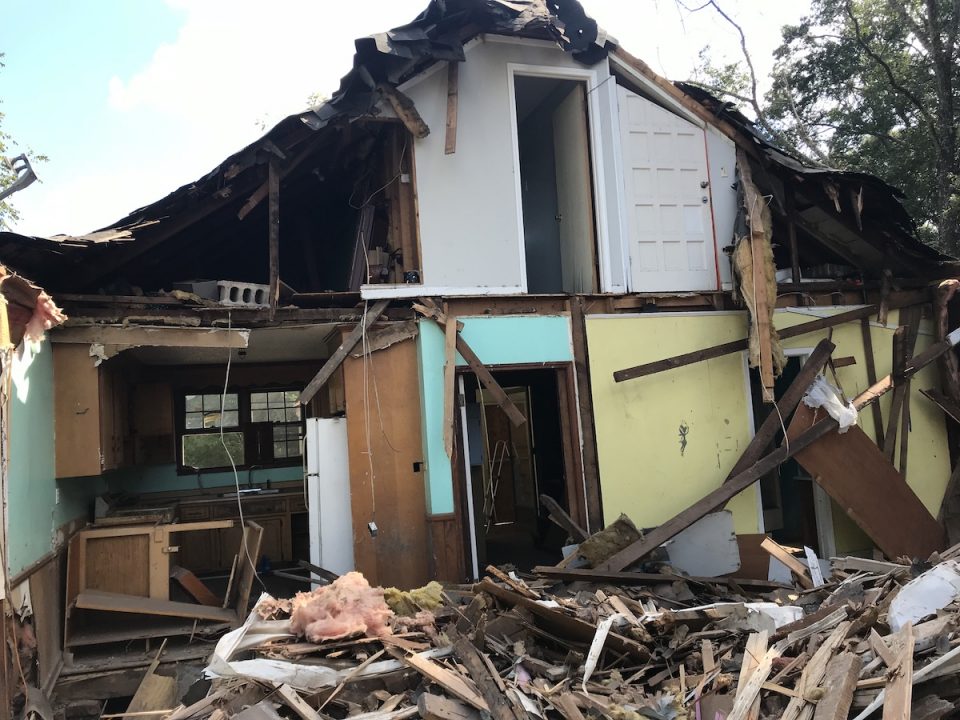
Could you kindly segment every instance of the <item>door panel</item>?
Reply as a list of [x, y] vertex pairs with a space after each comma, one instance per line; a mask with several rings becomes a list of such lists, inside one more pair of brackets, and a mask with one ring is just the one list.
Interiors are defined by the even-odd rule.
[[625, 193], [630, 241], [632, 291], [684, 291], [717, 289], [716, 253], [710, 209], [705, 143], [702, 129], [620, 86], [619, 96]]
[[594, 228], [585, 89], [583, 83], [577, 83], [573, 89], [557, 107], [553, 114], [554, 143], [561, 259], [562, 286], [565, 292], [594, 292], [596, 288], [594, 248]]

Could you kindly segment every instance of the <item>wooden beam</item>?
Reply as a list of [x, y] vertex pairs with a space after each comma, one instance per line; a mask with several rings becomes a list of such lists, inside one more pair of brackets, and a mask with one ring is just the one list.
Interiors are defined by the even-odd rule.
[[[867, 371], [868, 381], [872, 387], [877, 381], [877, 374], [872, 339], [872, 331], [869, 318], [862, 318], [861, 323], [862, 340], [865, 358], [865, 364]], [[884, 434], [882, 412], [878, 403], [871, 403], [871, 409], [875, 431], [875, 437], [878, 447], [883, 447], [884, 441]]]
[[[565, 568], [554, 566], [537, 566], [532, 569], [534, 574], [567, 582], [575, 582], [580, 581], [598, 583], [608, 583], [616, 585], [637, 585], [669, 583], [678, 580], [714, 585], [726, 583], [725, 578], [690, 576], [665, 573], [649, 573], [614, 571], [604, 571], [595, 569]], [[738, 585], [765, 589], [769, 590], [790, 587], [783, 583], [747, 578], [736, 578], [732, 580]]]
[[920, 392], [935, 404], [950, 418], [960, 424], [960, 406], [945, 394], [939, 390], [932, 388], [925, 390], [921, 389]]
[[908, 333], [908, 329], [905, 325], [901, 325], [895, 330], [892, 340], [892, 355], [891, 376], [894, 382], [894, 390], [890, 406], [886, 429], [884, 435], [884, 441], [883, 450], [886, 457], [892, 462], [894, 456], [898, 427], [900, 419], [906, 381], [902, 378], [907, 359], [906, 340]]
[[180, 327], [149, 326], [98, 325], [85, 327], [79, 326], [55, 329], [48, 334], [53, 343], [114, 345], [132, 347], [150, 346], [169, 347], [247, 348], [250, 330], [242, 329]]
[[320, 389], [329, 379], [361, 339], [363, 335], [377, 319], [390, 303], [390, 299], [383, 299], [376, 302], [367, 312], [365, 316], [344, 339], [340, 345], [300, 394], [299, 401], [303, 405], [308, 404]]
[[587, 539], [588, 535], [583, 529], [578, 526], [570, 516], [559, 504], [553, 497], [542, 493], [539, 497], [540, 502], [548, 511], [550, 518], [558, 525], [567, 532], [573, 541], [577, 543], [581, 542]]
[[787, 188], [785, 192], [785, 208], [787, 219], [789, 244], [792, 274], [792, 279], [793, 283], [797, 284], [801, 283], [801, 279], [797, 233], [795, 218], [796, 214], [795, 207], [795, 200], [792, 189]]
[[821, 371], [836, 347], [829, 339], [822, 339], [812, 352], [795, 378], [763, 422], [724, 482], [728, 482], [734, 477], [758, 461], [781, 429], [781, 417], [785, 423], [792, 414], [815, 378]]
[[450, 316], [446, 308], [445, 313], [447, 321], [444, 327], [445, 338], [444, 351], [444, 390], [443, 401], [444, 413], [443, 418], [444, 447], [448, 458], [453, 458], [453, 439], [455, 423], [456, 394], [456, 343], [459, 331], [458, 322]]
[[753, 183], [749, 161], [744, 152], [739, 151], [737, 155], [737, 166], [740, 171], [744, 196], [743, 204], [747, 215], [753, 279], [752, 287], [754, 291], [752, 321], [758, 344], [759, 364], [763, 401], [767, 403], [774, 401], [774, 390], [775, 378], [773, 365], [772, 320], [773, 311], [768, 294], [766, 254], [770, 241], [767, 236], [763, 216], [767, 204]]
[[[719, 345], [614, 372], [614, 381], [621, 382], [715, 358], [747, 350], [749, 346], [749, 340], [745, 338]], [[792, 326], [779, 331], [780, 340], [789, 339], [874, 315], [879, 310], [875, 304]]]
[[452, 154], [456, 152], [458, 113], [458, 87], [459, 61], [449, 61], [447, 71], [447, 110], [446, 121], [445, 154]]
[[381, 83], [378, 87], [383, 96], [387, 99], [397, 116], [415, 138], [422, 139], [429, 135], [430, 130], [413, 103], [412, 99], [397, 89], [385, 83]]
[[837, 422], [828, 416], [815, 424], [798, 437], [792, 438], [788, 446], [782, 446], [769, 454], [756, 463], [649, 533], [645, 537], [625, 548], [600, 565], [598, 569], [616, 571], [623, 570], [638, 561], [709, 513], [718, 508], [794, 455], [838, 427]]
[[595, 532], [603, 528], [603, 518], [601, 500], [598, 453], [592, 398], [592, 388], [589, 370], [588, 347], [586, 333], [585, 300], [581, 295], [570, 299], [568, 304], [570, 316], [575, 378], [577, 391], [576, 395], [582, 442], [581, 454], [583, 467], [583, 481], [586, 498], [586, 532]]
[[237, 618], [236, 611], [229, 609], [215, 608], [197, 604], [164, 600], [102, 591], [86, 590], [76, 596], [74, 603], [77, 608], [112, 612], [182, 617], [227, 622], [235, 622]]
[[913, 677], [913, 660], [915, 640], [912, 623], [907, 623], [895, 637], [899, 640], [900, 650], [894, 666], [889, 669], [885, 691], [885, 699], [883, 707], [882, 720], [909, 720], [911, 716]]
[[[269, 192], [269, 179], [267, 180], [254, 191], [238, 212], [237, 218], [242, 221], [260, 202], [268, 196]], [[272, 160], [270, 165], [273, 166]]]
[[279, 269], [280, 215], [279, 197], [280, 185], [280, 175], [274, 160], [270, 160], [268, 171], [269, 198], [268, 205], [269, 284], [269, 295], [270, 319], [274, 318], [279, 298]]

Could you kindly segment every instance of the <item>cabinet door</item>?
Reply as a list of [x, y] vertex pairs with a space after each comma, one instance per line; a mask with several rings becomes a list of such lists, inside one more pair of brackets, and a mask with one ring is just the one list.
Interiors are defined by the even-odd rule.
[[267, 557], [273, 565], [290, 560], [290, 544], [288, 524], [285, 516], [276, 516], [253, 519], [263, 528], [263, 535], [260, 552], [262, 557]]
[[53, 348], [54, 380], [55, 444], [56, 477], [63, 478], [99, 475], [101, 471], [101, 456], [99, 371], [89, 354], [88, 346], [79, 344], [64, 344], [54, 343]]
[[[182, 533], [178, 534], [176, 541], [179, 547], [177, 562], [180, 566], [197, 573], [202, 573], [221, 570], [223, 567], [220, 561], [220, 539], [218, 530], [203, 530]], [[236, 553], [236, 544], [233, 552]]]
[[[215, 531], [218, 535], [218, 569], [229, 571], [232, 566], [234, 557], [236, 556], [239, 550], [242, 537], [242, 528], [238, 520], [233, 527]], [[259, 558], [253, 558], [254, 563], [259, 563]]]

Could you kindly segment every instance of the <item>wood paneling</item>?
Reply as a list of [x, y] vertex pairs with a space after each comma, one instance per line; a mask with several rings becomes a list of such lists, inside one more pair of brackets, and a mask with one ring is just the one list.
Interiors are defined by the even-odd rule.
[[150, 595], [149, 565], [146, 561], [150, 548], [150, 537], [146, 534], [112, 537], [91, 538], [86, 541], [85, 560], [85, 587], [105, 591], [123, 593], [145, 597]]
[[61, 648], [61, 623], [62, 611], [60, 601], [60, 573], [62, 552], [37, 569], [29, 578], [30, 589], [34, 619], [34, 626], [37, 639], [37, 654], [40, 688], [49, 693], [57, 677], [62, 657]]
[[[404, 341], [364, 358], [348, 357], [343, 364], [346, 401], [355, 563], [372, 584], [406, 588], [422, 586], [429, 578], [428, 534], [425, 519], [425, 490], [416, 343]], [[367, 529], [370, 522], [376, 522], [377, 531], [375, 536]]]
[[427, 516], [430, 534], [430, 543], [431, 573], [434, 578], [442, 581], [463, 582], [467, 575], [465, 568], [464, 555], [464, 547], [461, 529], [455, 513]]

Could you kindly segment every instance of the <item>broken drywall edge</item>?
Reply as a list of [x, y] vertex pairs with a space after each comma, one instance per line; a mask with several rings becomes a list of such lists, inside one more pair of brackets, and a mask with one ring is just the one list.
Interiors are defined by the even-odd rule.
[[931, 616], [960, 597], [960, 561], [953, 560], [941, 563], [904, 585], [891, 603], [888, 615], [889, 624], [893, 632], [897, 632], [908, 623], [915, 624], [924, 618]]

